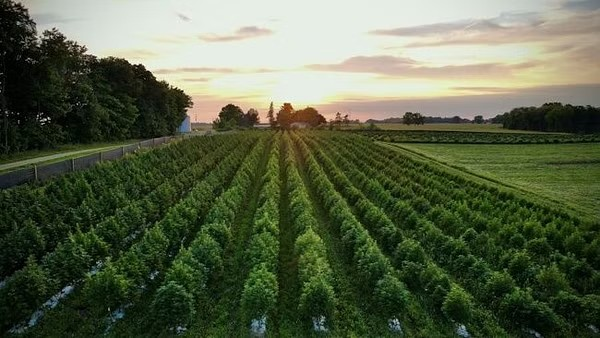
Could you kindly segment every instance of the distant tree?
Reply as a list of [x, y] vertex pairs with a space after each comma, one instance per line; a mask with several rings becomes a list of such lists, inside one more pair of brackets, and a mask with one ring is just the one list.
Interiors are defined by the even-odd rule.
[[259, 114], [257, 110], [253, 108], [252, 108], [248, 110], [248, 111], [243, 117], [241, 120], [241, 124], [242, 126], [251, 127], [258, 123], [259, 123], [260, 119], [259, 118]]
[[413, 113], [411, 112], [405, 112], [405, 114], [403, 116], [403, 123], [407, 125], [413, 124]]
[[455, 124], [461, 123], [461, 118], [458, 116], [454, 116], [451, 118], [451, 122], [449, 123], [457, 123]]
[[343, 121], [343, 119], [341, 115], [340, 112], [337, 112], [335, 116], [334, 123], [337, 129], [338, 127], [338, 130], [341, 126]]
[[292, 103], [284, 103], [282, 107], [280, 109], [277, 115], [277, 122], [280, 128], [283, 129], [289, 129], [292, 122], [292, 117], [294, 113], [294, 110], [291, 104]]
[[268, 120], [270, 125], [272, 129], [275, 129], [277, 125], [277, 122], [274, 115], [274, 109], [273, 102], [271, 102], [270, 105], [267, 115]]
[[505, 118], [508, 113], [503, 113], [505, 114], [499, 114], [494, 117], [491, 119], [491, 123], [496, 124], [503, 124]]
[[589, 133], [600, 132], [600, 108], [589, 106], [573, 106], [569, 104], [563, 105], [558, 102], [546, 103], [539, 107], [518, 107], [503, 115], [502, 123], [504, 128], [513, 129], [560, 132], [568, 132]]
[[349, 126], [350, 120], [349, 121], [349, 116], [348, 114], [344, 115], [342, 123], [343, 121], [343, 123], [346, 127]]
[[327, 123], [326, 119], [320, 114], [318, 112], [315, 108], [311, 107], [307, 107], [297, 111], [293, 114], [292, 118], [292, 122], [301, 122], [308, 123], [312, 127], [316, 127], [322, 124]]
[[402, 119], [404, 124], [408, 125], [415, 124], [419, 125], [420, 124], [424, 124], [425, 118], [419, 113], [406, 112], [403, 117]]
[[232, 104], [228, 104], [222, 108], [219, 114], [217, 119], [213, 122], [213, 126], [217, 129], [231, 129], [237, 126], [239, 126], [244, 114], [240, 107]]
[[418, 125], [423, 125], [424, 123], [425, 118], [420, 113], [416, 113], [413, 115], [414, 121], [414, 123]]
[[473, 122], [473, 123], [478, 124], [482, 124], [484, 123], [484, 119], [482, 115], [478, 115], [474, 117]]

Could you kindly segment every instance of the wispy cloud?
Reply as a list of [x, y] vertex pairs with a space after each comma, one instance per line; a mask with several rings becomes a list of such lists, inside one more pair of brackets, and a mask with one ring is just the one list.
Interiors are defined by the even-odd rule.
[[488, 44], [492, 45], [555, 40], [559, 37], [592, 34], [596, 34], [600, 29], [600, 11], [575, 13], [571, 15], [565, 15], [560, 19], [546, 20], [536, 13], [504, 13], [497, 17], [489, 19], [473, 19], [389, 29], [382, 29], [371, 31], [370, 34], [377, 35], [414, 38], [419, 36], [419, 40], [406, 44], [405, 47], [418, 47], [467, 44]]
[[398, 77], [421, 78], [446, 78], [483, 77], [492, 75], [497, 76], [509, 76], [515, 70], [530, 68], [537, 65], [533, 62], [514, 64], [488, 63], [461, 65], [451, 65], [438, 67], [434, 67], [423, 65], [413, 59], [384, 55], [380, 56], [360, 56], [352, 57], [338, 64], [318, 64], [306, 66], [312, 70], [327, 71], [367, 73], [379, 74]]
[[218, 34], [207, 34], [198, 36], [200, 39], [206, 42], [225, 42], [242, 40], [260, 37], [273, 34], [272, 30], [266, 28], [262, 28], [255, 26], [247, 26], [240, 28], [232, 34], [226, 34], [222, 35]]
[[177, 17], [183, 21], [187, 22], [191, 21], [191, 18], [183, 14], [178, 12], [177, 14], [176, 12]]
[[210, 78], [183, 78], [182, 81], [187, 82], [206, 82], [210, 81]]
[[182, 67], [178, 68], [166, 68], [153, 70], [152, 72], [156, 74], [169, 74], [190, 73], [235, 73], [236, 71], [231, 68], [226, 68], [204, 67]]
[[127, 59], [139, 60], [143, 60], [153, 58], [160, 56], [159, 54], [151, 50], [145, 49], [138, 49], [132, 48], [134, 49], [120, 49], [109, 51], [110, 55]]

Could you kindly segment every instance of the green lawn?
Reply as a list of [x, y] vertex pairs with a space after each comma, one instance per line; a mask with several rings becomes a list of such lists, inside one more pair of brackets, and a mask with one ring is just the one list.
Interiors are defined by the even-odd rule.
[[448, 165], [490, 178], [511, 186], [523, 189], [564, 204], [579, 212], [583, 216], [600, 219], [600, 144], [596, 143], [591, 144], [525, 145], [472, 145], [450, 144], [409, 144], [395, 145], [403, 148], [414, 151], [435, 159]]

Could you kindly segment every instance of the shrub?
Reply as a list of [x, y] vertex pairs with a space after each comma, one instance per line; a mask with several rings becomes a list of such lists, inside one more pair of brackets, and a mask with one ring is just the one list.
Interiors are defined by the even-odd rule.
[[467, 323], [470, 319], [472, 315], [472, 309], [473, 305], [472, 300], [470, 295], [460, 288], [456, 286], [452, 286], [450, 290], [446, 296], [442, 305], [442, 310], [447, 317], [460, 323]]
[[242, 294], [241, 305], [246, 321], [262, 317], [262, 316], [267, 314], [275, 305], [277, 300], [278, 288], [277, 277], [262, 264], [253, 269], [246, 280]]
[[383, 313], [388, 316], [396, 316], [406, 308], [408, 301], [409, 294], [402, 282], [388, 272], [383, 278], [378, 281], [375, 290], [375, 295], [378, 302], [379, 308], [381, 308]]
[[186, 291], [184, 287], [172, 281], [158, 289], [151, 306], [153, 312], [154, 324], [158, 332], [178, 326], [184, 326], [188, 324], [195, 314], [194, 299], [192, 295]]
[[300, 299], [300, 311], [306, 316], [310, 318], [322, 315], [328, 318], [332, 317], [335, 306], [335, 294], [333, 288], [325, 276], [321, 274], [317, 274], [304, 283], [302, 287], [302, 293]]

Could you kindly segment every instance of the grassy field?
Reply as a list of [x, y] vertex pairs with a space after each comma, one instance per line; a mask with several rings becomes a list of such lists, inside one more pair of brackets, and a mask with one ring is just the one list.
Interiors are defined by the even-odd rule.
[[112, 142], [107, 142], [84, 144], [65, 144], [52, 149], [34, 150], [26, 151], [8, 155], [0, 155], [0, 165], [27, 160], [39, 157], [43, 157], [65, 153], [79, 152], [78, 156], [84, 155], [86, 151], [93, 152], [99, 149], [106, 148], [116, 147], [141, 141], [140, 140], [134, 139], [129, 140]]
[[504, 183], [524, 189], [566, 204], [585, 215], [600, 219], [600, 157], [600, 144], [516, 145], [466, 145], [444, 144], [402, 144], [401, 147], [418, 152], [452, 166], [462, 168], [474, 173], [485, 176]]

